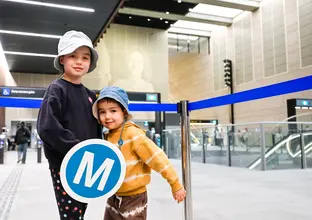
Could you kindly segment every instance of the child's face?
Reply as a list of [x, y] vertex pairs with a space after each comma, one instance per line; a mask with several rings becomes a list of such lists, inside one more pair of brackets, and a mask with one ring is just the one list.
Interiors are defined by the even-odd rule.
[[90, 66], [91, 60], [91, 53], [89, 48], [85, 46], [84, 46], [77, 48], [74, 52], [60, 57], [60, 62], [64, 67], [64, 74], [70, 77], [79, 78], [81, 77], [88, 72]]
[[118, 103], [114, 101], [110, 101], [104, 100], [98, 103], [99, 117], [99, 119], [102, 125], [106, 127], [107, 129], [111, 130], [118, 129], [123, 124], [125, 117], [125, 113], [118, 104]]

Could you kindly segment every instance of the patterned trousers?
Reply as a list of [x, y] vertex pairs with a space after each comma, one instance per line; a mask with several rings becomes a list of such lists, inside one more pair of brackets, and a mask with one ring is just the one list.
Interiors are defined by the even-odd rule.
[[60, 217], [60, 220], [82, 220], [84, 219], [84, 215], [87, 207], [87, 204], [77, 201], [70, 197], [65, 191], [61, 183], [60, 177], [60, 173], [59, 169], [55, 169], [51, 168], [50, 170], [55, 194], [58, 208]]

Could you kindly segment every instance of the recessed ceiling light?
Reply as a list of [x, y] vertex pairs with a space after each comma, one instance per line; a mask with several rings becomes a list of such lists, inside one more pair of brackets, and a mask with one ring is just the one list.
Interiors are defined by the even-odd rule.
[[179, 0], [178, 1], [178, 3], [181, 3], [183, 1]]
[[90, 8], [78, 7], [66, 5], [55, 4], [51, 3], [46, 3], [37, 1], [23, 0], [3, 0], [6, 1], [20, 3], [36, 5], [50, 7], [66, 9], [71, 10], [75, 10], [87, 12], [94, 12], [95, 10]]
[[131, 15], [130, 17], [129, 15], [129, 19], [132, 19]]
[[170, 24], [170, 27], [174, 26], [172, 25], [174, 24]]
[[170, 22], [166, 21], [164, 22], [167, 24]]
[[152, 20], [148, 18], [147, 21], [151, 21]]
[[14, 31], [4, 30], [0, 30], [0, 33], [9, 34], [17, 35], [30, 36], [39, 37], [50, 38], [54, 38], [59, 39], [63, 36], [58, 35], [42, 34], [37, 33], [25, 32]]
[[32, 53], [21, 52], [9, 51], [4, 51], [4, 54], [19, 55], [30, 56], [45, 57], [49, 57], [53, 58], [57, 56], [57, 55], [50, 54], [46, 54]]
[[166, 14], [169, 14], [168, 10], [167, 12], [166, 10]]
[[160, 19], [161, 20], [163, 20], [162, 16]]

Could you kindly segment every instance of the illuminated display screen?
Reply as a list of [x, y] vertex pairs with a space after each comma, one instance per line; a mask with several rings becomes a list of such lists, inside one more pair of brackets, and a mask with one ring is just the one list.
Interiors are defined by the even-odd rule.
[[296, 106], [305, 107], [312, 107], [312, 100], [308, 99], [297, 99], [296, 102]]

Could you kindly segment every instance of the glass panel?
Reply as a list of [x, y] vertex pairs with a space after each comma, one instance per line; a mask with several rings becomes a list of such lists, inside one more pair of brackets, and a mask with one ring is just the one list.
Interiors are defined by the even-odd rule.
[[[226, 126], [220, 125], [216, 126], [210, 125], [191, 125], [191, 157], [193, 162], [209, 163], [223, 165], [228, 165], [228, 148], [230, 153], [231, 165], [237, 167], [244, 167], [259, 170], [261, 169], [261, 124], [243, 124], [232, 126]], [[306, 163], [308, 168], [312, 168], [312, 130], [309, 128], [312, 127], [312, 123], [305, 124], [281, 122], [282, 123], [263, 123], [263, 128], [265, 140], [265, 161], [267, 170], [280, 169], [301, 169], [302, 165], [301, 158], [301, 135], [305, 139], [303, 144], [306, 156]], [[170, 158], [181, 158], [180, 135], [180, 130], [176, 129], [165, 133], [168, 147], [168, 154]]]
[[181, 159], [181, 135], [180, 129], [175, 129], [173, 130], [168, 130], [163, 132], [164, 144], [164, 150], [168, 157], [169, 158], [177, 159]]
[[217, 130], [214, 126], [202, 126], [193, 124], [191, 130], [191, 137], [192, 161], [207, 163], [217, 164], [222, 165], [228, 165], [227, 158], [227, 154], [225, 146], [225, 141], [224, 136], [226, 136], [226, 131], [222, 128], [218, 128], [221, 130]]
[[178, 44], [179, 48], [178, 46], [178, 51], [183, 52], [188, 52], [188, 40], [187, 40], [185, 35], [178, 35]]
[[218, 164], [223, 165], [228, 165], [227, 152], [227, 147], [226, 149], [227, 143], [227, 135], [226, 128], [222, 127], [216, 127], [214, 126], [209, 129], [203, 129], [208, 139], [208, 141], [206, 153], [206, 163]]
[[189, 47], [190, 53], [199, 53], [199, 38], [194, 36], [189, 36]]
[[[256, 160], [260, 158], [260, 134], [261, 136], [260, 128], [260, 124], [256, 124], [252, 125], [248, 124], [249, 125], [237, 125], [229, 128], [230, 133], [229, 133], [231, 141], [231, 165], [237, 167], [248, 167], [252, 165]], [[235, 132], [230, 132], [233, 130]]]
[[203, 54], [208, 54], [208, 38], [204, 37], [200, 37], [199, 41], [200, 45], [200, 53]]
[[168, 44], [170, 45], [177, 46], [177, 39], [175, 38], [168, 38]]
[[277, 169], [301, 169], [301, 146], [300, 131], [300, 127], [296, 124], [281, 123], [279, 124], [265, 124], [266, 130], [266, 170]]
[[194, 128], [191, 128], [190, 138], [191, 142], [191, 160], [194, 162], [203, 162], [202, 158], [203, 154], [203, 136], [201, 130], [193, 127]]

